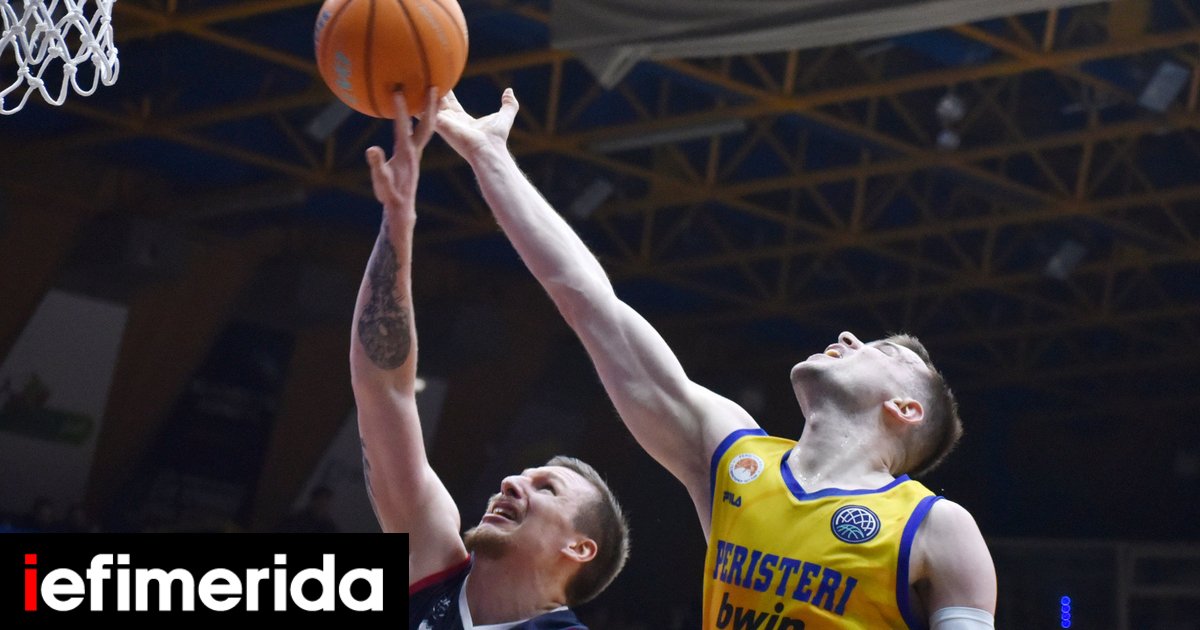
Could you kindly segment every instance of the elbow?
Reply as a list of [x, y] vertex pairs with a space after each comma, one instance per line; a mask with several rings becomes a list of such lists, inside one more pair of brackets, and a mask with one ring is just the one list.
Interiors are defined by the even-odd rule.
[[360, 402], [388, 397], [415, 397], [415, 388], [411, 378], [406, 378], [407, 373], [381, 369], [374, 365], [359, 344], [352, 344], [350, 355], [350, 381], [355, 398]]
[[355, 369], [352, 364], [351, 373], [351, 386], [356, 405], [360, 407], [382, 398], [382, 394], [385, 390], [384, 385], [379, 378], [374, 375], [363, 373], [362, 370]]
[[368, 360], [364, 352], [365, 352], [358, 343], [352, 341], [350, 348], [349, 359], [351, 382], [353, 388], [356, 393], [362, 388], [370, 386], [373, 382], [377, 381], [378, 376], [376, 372], [370, 369]]

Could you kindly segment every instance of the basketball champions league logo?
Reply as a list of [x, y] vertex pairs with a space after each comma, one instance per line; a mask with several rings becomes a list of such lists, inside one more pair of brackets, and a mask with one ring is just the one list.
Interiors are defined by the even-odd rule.
[[854, 505], [847, 505], [837, 510], [831, 519], [831, 529], [835, 536], [845, 542], [855, 544], [867, 542], [872, 539], [878, 534], [881, 524], [880, 520], [876, 514], [866, 507]]

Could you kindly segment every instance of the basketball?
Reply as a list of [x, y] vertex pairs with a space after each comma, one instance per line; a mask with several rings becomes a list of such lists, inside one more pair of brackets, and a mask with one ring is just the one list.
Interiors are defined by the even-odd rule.
[[320, 10], [314, 30], [315, 53], [320, 74], [335, 95], [348, 106], [364, 114], [380, 118], [395, 118], [392, 94], [399, 89], [403, 89], [410, 114], [418, 114], [424, 110], [429, 87], [437, 87], [439, 97], [451, 90], [461, 77], [467, 60], [468, 40], [466, 21], [457, 0], [326, 0]]

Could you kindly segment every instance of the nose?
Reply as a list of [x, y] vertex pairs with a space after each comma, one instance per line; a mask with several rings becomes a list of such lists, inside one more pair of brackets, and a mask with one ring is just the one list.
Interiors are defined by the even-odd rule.
[[839, 336], [839, 342], [848, 347], [855, 349], [859, 349], [862, 345], [861, 341], [852, 333], [848, 331], [843, 331]]
[[524, 497], [526, 493], [525, 484], [528, 479], [522, 476], [512, 475], [503, 479], [501, 483], [501, 493], [509, 498], [520, 499]]

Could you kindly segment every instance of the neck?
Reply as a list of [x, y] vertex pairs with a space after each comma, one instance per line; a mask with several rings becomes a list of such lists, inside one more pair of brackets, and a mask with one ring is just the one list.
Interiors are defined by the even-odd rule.
[[565, 602], [561, 579], [542, 571], [531, 570], [529, 559], [518, 554], [507, 554], [502, 558], [490, 558], [477, 555], [468, 580], [467, 600], [475, 626], [518, 621], [561, 607]]
[[811, 410], [806, 415], [805, 427], [797, 444], [788, 457], [787, 464], [793, 474], [807, 493], [829, 488], [850, 489], [873, 489], [885, 485], [894, 479], [888, 464], [887, 436], [882, 434], [877, 418], [857, 417], [844, 412]]

